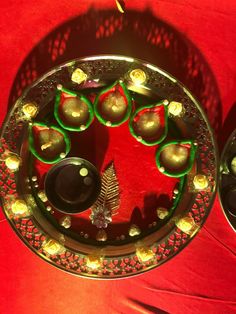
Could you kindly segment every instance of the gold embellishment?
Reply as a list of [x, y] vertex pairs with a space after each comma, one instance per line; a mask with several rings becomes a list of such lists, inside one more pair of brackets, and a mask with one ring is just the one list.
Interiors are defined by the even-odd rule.
[[145, 83], [147, 78], [145, 72], [143, 70], [139, 69], [135, 69], [131, 71], [129, 75], [133, 83], [137, 85], [140, 85]]
[[21, 159], [18, 155], [14, 154], [10, 154], [5, 160], [5, 164], [8, 169], [11, 170], [15, 171], [19, 169], [21, 163]]
[[166, 208], [160, 207], [158, 208], [157, 209], [157, 215], [159, 219], [163, 219], [167, 217], [169, 214], [169, 212]]
[[86, 263], [87, 267], [92, 269], [93, 270], [100, 268], [102, 266], [103, 258], [101, 256], [95, 255], [88, 255], [86, 259]]
[[107, 234], [105, 230], [101, 229], [102, 230], [99, 230], [96, 236], [96, 240], [99, 241], [106, 241], [107, 239]]
[[177, 219], [176, 225], [181, 231], [191, 236], [191, 237], [196, 234], [200, 227], [199, 225], [195, 223], [194, 219], [192, 217], [186, 216], [187, 217], [183, 217], [178, 220]]
[[130, 226], [129, 231], [129, 235], [132, 237], [140, 234], [141, 232], [140, 228], [136, 225], [134, 224]]
[[25, 201], [20, 199], [18, 200], [17, 200], [12, 204], [11, 209], [12, 213], [16, 215], [26, 215], [24, 214], [28, 213], [28, 207]]
[[27, 119], [31, 119], [36, 117], [38, 113], [38, 106], [34, 103], [25, 103], [27, 104], [23, 105], [22, 110], [23, 113]]
[[67, 229], [71, 227], [71, 217], [69, 216], [65, 216], [61, 218], [59, 222], [61, 226], [62, 226], [66, 229]]
[[184, 110], [182, 103], [174, 101], [170, 102], [170, 103], [168, 107], [168, 113], [172, 115], [172, 116], [179, 117], [183, 114]]
[[198, 174], [194, 176], [193, 180], [193, 184], [196, 190], [203, 190], [207, 188], [209, 183], [207, 177], [205, 175], [201, 174]]
[[142, 246], [143, 247], [137, 247], [136, 250], [136, 254], [138, 258], [141, 262], [146, 262], [152, 259], [155, 255], [154, 253], [150, 248]]
[[53, 255], [62, 253], [65, 249], [61, 244], [56, 241], [52, 239], [50, 239], [46, 241], [45, 242], [42, 246], [43, 250], [50, 255]]
[[72, 81], [78, 84], [80, 84], [84, 81], [87, 80], [87, 75], [82, 69], [78, 68], [77, 69], [73, 71], [71, 78]]

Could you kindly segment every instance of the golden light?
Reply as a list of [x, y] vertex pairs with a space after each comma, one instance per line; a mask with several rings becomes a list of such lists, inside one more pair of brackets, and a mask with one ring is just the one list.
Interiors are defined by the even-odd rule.
[[21, 163], [21, 159], [18, 155], [12, 154], [13, 155], [8, 155], [10, 156], [5, 159], [5, 164], [7, 168], [14, 171], [18, 170]]
[[16, 215], [26, 215], [24, 214], [28, 213], [28, 207], [25, 201], [20, 199], [17, 200], [12, 204], [11, 209], [12, 213]]
[[133, 83], [137, 85], [140, 85], [145, 83], [147, 79], [146, 75], [144, 71], [140, 69], [135, 69], [131, 71], [129, 75]]
[[138, 258], [141, 262], [146, 262], [152, 259], [155, 255], [154, 253], [150, 248], [142, 246], [143, 247], [137, 247], [136, 250], [136, 254]]
[[192, 217], [186, 216], [181, 218], [176, 222], [176, 226], [183, 232], [191, 236], [191, 237], [194, 236], [199, 229], [200, 227], [199, 225], [195, 223], [194, 219]]
[[102, 262], [103, 260], [101, 256], [95, 255], [88, 255], [86, 259], [86, 263], [87, 267], [91, 268], [93, 270], [100, 268], [102, 266]]
[[22, 111], [27, 119], [31, 119], [37, 116], [39, 109], [38, 111], [38, 106], [34, 103], [26, 103], [24, 106], [23, 104]]
[[129, 229], [129, 234], [131, 237], [139, 235], [141, 232], [140, 228], [136, 225], [134, 224], [132, 224]]
[[50, 240], [45, 241], [42, 246], [43, 250], [50, 255], [53, 255], [62, 253], [65, 249], [61, 244], [54, 240], [52, 239], [48, 239]]
[[209, 183], [207, 177], [205, 175], [201, 174], [198, 174], [194, 176], [193, 180], [193, 184], [195, 188], [195, 189], [199, 190], [203, 190], [207, 188]]
[[183, 113], [184, 109], [182, 103], [173, 101], [171, 102], [170, 103], [168, 107], [168, 111], [171, 115], [176, 116], [181, 116]]
[[125, 11], [125, 4], [124, 0], [115, 0], [116, 2], [117, 8], [119, 12], [123, 14]]
[[73, 71], [71, 78], [72, 81], [78, 84], [80, 84], [84, 81], [87, 80], [87, 75], [82, 69], [78, 68], [77, 69]]
[[157, 207], [156, 213], [157, 211], [157, 215], [159, 219], [163, 219], [167, 217], [169, 214], [169, 212], [166, 208], [160, 207], [158, 209]]
[[42, 151], [52, 146], [52, 142], [51, 141], [47, 143], [46, 143], [42, 145], [41, 144], [41, 149]]

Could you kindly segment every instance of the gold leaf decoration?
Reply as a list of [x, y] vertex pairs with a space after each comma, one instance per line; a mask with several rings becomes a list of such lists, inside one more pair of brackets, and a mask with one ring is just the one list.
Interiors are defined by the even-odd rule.
[[102, 176], [101, 183], [101, 191], [99, 196], [97, 200], [94, 204], [91, 209], [91, 213], [90, 218], [93, 225], [96, 225], [97, 228], [102, 229], [107, 228], [108, 224], [112, 223], [112, 215], [117, 214], [120, 204], [120, 195], [119, 186], [114, 165], [112, 161], [105, 170]]
[[112, 161], [108, 167], [107, 167], [102, 176], [101, 191], [99, 196], [92, 208], [100, 207], [105, 208], [113, 215], [117, 214], [120, 204], [120, 195], [118, 179], [117, 179], [115, 167], [113, 162]]

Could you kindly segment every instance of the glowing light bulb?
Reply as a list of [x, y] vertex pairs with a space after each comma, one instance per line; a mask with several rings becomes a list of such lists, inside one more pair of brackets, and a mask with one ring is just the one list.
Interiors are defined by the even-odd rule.
[[170, 103], [168, 107], [168, 111], [171, 115], [176, 116], [180, 116], [183, 112], [183, 107], [182, 103], [173, 101], [171, 102]]
[[42, 246], [44, 251], [50, 255], [53, 255], [61, 253], [64, 251], [64, 247], [59, 243], [56, 241], [52, 239], [47, 240], [45, 243], [44, 242]]
[[137, 247], [136, 252], [136, 254], [138, 258], [141, 262], [146, 262], [152, 259], [155, 255], [154, 253], [150, 248], [146, 247], [142, 246], [144, 247]]
[[6, 165], [8, 169], [15, 171], [18, 170], [21, 163], [21, 158], [18, 156], [14, 154], [11, 155], [5, 159], [5, 165]]
[[97, 255], [88, 255], [86, 259], [86, 263], [87, 267], [88, 267], [94, 270], [101, 267], [102, 265], [102, 257]]
[[80, 84], [87, 79], [87, 75], [82, 69], [78, 68], [72, 73], [71, 80], [74, 82], [78, 84]]
[[145, 72], [143, 70], [139, 69], [135, 69], [131, 71], [129, 75], [133, 83], [137, 85], [140, 85], [145, 83], [147, 78]]
[[206, 176], [201, 174], [198, 174], [194, 176], [193, 182], [195, 189], [200, 190], [206, 189], [207, 188], [209, 183], [207, 178]]
[[28, 211], [28, 207], [25, 201], [23, 200], [17, 199], [19, 200], [17, 200], [12, 204], [11, 209], [13, 214], [19, 215], [23, 215], [27, 213]]
[[34, 103], [26, 103], [24, 106], [23, 104], [22, 111], [27, 119], [31, 119], [35, 117], [38, 113], [38, 106]]

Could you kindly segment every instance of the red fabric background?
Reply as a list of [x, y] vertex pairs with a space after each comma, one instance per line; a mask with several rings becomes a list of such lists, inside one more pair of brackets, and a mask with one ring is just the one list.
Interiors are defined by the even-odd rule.
[[[5, 219], [4, 215], [0, 212], [0, 313], [34, 313], [39, 314], [47, 312], [52, 313], [154, 313], [224, 313], [236, 313], [236, 265], [235, 260], [236, 242], [235, 233], [225, 219], [217, 199], [206, 223], [201, 231], [188, 247], [173, 259], [160, 267], [143, 275], [129, 279], [113, 281], [97, 281], [75, 277], [60, 271], [45, 262], [30, 252], [17, 237]], [[235, 88], [236, 78], [235, 74], [236, 10], [235, 1], [208, 0], [204, 1], [191, 0], [127, 1], [127, 9], [135, 9], [139, 11], [149, 8], [156, 17], [160, 18], [187, 36], [201, 52], [212, 71], [219, 89], [224, 121], [235, 101], [236, 95]], [[90, 1], [62, 0], [40, 1], [10, 0], [1, 4], [0, 37], [1, 46], [0, 55], [0, 79], [1, 93], [0, 122], [2, 122], [7, 111], [8, 98], [16, 74], [23, 61], [38, 42], [60, 24], [77, 15], [84, 14], [92, 4]], [[101, 0], [94, 2], [94, 6], [100, 9], [115, 8], [114, 1]], [[235, 122], [232, 115], [231, 126]], [[85, 44], [83, 41], [81, 45], [82, 51]], [[138, 55], [142, 55], [141, 48]], [[155, 63], [159, 65], [158, 59]]]

